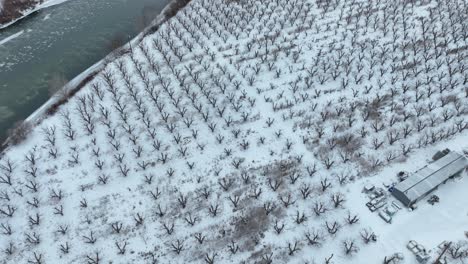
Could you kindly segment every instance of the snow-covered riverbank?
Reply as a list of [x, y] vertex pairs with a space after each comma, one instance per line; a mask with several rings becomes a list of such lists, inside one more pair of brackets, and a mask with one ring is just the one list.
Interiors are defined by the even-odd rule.
[[[63, 3], [71, 0], [45, 0], [41, 3], [35, 1], [31, 1], [31, 7], [28, 8], [24, 10], [17, 10], [20, 14], [19, 16], [15, 17], [11, 17], [11, 20], [2, 24], [0, 22], [0, 29], [3, 29], [8, 27], [19, 21], [40, 10], [46, 8]], [[6, 7], [6, 2], [4, 2], [8, 0], [0, 0], [0, 2], [3, 1], [3, 6], [1, 2], [0, 5], [0, 15], [6, 10], [2, 10], [1, 6]]]

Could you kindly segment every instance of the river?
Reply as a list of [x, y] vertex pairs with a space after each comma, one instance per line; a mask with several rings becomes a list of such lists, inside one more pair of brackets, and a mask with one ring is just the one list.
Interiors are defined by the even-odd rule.
[[71, 79], [101, 59], [111, 51], [111, 40], [116, 39], [127, 41], [135, 36], [143, 29], [143, 25], [151, 18], [155, 17], [167, 4], [169, 0], [71, 0], [62, 4], [41, 10], [9, 27], [0, 31], [0, 77], [0, 142], [6, 138], [7, 131], [15, 122], [26, 118], [39, 107], [48, 100], [51, 83], [58, 83], [54, 80]]

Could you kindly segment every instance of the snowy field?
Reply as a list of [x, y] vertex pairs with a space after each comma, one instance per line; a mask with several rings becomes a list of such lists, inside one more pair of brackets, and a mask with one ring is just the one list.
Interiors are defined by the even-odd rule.
[[[435, 190], [441, 201], [431, 206], [424, 198], [413, 212], [401, 206], [390, 225], [365, 206], [368, 199], [361, 189], [370, 184], [380, 187], [396, 181], [398, 171], [413, 171], [425, 165], [436, 151], [447, 147], [461, 153], [468, 150], [468, 83], [467, 2], [462, 0], [432, 1], [384, 0], [324, 1], [307, 0], [239, 1], [193, 0], [174, 17], [111, 62], [75, 96], [36, 125], [26, 140], [5, 150], [0, 159], [0, 263], [307, 263], [311, 264], [380, 263], [399, 252], [404, 260], [385, 263], [417, 263], [415, 256], [405, 247], [409, 240], [415, 240], [427, 249], [433, 263], [442, 250], [436, 247], [445, 240], [453, 243], [445, 254], [447, 263], [466, 263], [468, 259], [468, 198], [466, 173]], [[390, 202], [399, 203], [385, 190]]]

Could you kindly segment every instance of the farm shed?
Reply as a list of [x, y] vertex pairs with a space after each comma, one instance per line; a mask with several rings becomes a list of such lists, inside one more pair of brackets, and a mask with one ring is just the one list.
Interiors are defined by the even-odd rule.
[[391, 193], [406, 206], [410, 206], [423, 198], [447, 180], [461, 174], [460, 173], [468, 166], [468, 160], [461, 154], [454, 152], [448, 152], [447, 154], [433, 162], [423, 167], [415, 172], [405, 180], [397, 184]]

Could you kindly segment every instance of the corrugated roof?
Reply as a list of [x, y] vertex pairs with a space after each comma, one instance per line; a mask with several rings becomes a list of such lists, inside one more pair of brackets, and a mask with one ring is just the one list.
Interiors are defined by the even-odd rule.
[[396, 189], [403, 193], [412, 201], [414, 201], [439, 185], [448, 178], [468, 166], [468, 160], [461, 154], [454, 152], [449, 152], [448, 154], [434, 162], [427, 165], [414, 173], [409, 177], [395, 186]]

